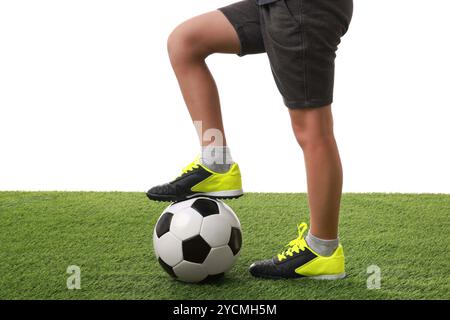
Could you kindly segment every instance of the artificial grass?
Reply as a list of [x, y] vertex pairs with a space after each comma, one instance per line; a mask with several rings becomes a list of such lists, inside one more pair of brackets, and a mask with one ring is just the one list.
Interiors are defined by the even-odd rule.
[[[241, 219], [244, 237], [244, 246], [237, 264], [221, 281], [208, 284], [184, 284], [171, 279], [160, 267], [155, 258], [152, 246], [152, 231], [158, 217], [167, 204], [148, 201], [144, 194], [137, 193], [4, 192], [0, 192], [0, 299], [450, 299], [450, 195], [412, 194], [343, 194], [340, 234], [345, 251], [348, 277], [341, 281], [287, 280], [257, 280], [246, 271], [253, 260], [271, 257], [296, 235], [296, 223], [308, 220], [307, 200], [305, 194], [248, 194], [240, 199], [227, 201]], [[81, 267], [81, 290], [68, 290], [66, 269], [70, 264]], [[367, 267], [373, 263], [381, 268], [381, 289], [367, 290]]]

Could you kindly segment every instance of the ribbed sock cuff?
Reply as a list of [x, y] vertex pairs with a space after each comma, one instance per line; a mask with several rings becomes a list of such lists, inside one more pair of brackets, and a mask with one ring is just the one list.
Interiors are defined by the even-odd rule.
[[205, 146], [207, 147], [202, 147], [200, 160], [202, 165], [206, 166], [209, 169], [215, 172], [224, 173], [228, 171], [233, 163], [229, 146]]
[[318, 238], [313, 235], [309, 231], [305, 239], [308, 244], [311, 248], [313, 250], [317, 253], [322, 256], [331, 256], [339, 245], [339, 238], [330, 240], [326, 240]]

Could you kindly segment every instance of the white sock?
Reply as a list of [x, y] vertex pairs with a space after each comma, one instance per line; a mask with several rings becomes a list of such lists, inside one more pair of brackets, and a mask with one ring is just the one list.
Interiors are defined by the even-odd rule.
[[223, 173], [228, 172], [233, 162], [231, 155], [230, 150], [228, 146], [205, 146], [207, 147], [202, 147], [200, 160], [201, 164], [205, 166], [212, 171], [219, 173]]
[[339, 245], [339, 238], [330, 240], [326, 240], [318, 238], [313, 235], [309, 232], [308, 233], [305, 239], [307, 243], [311, 248], [313, 250], [317, 253], [322, 256], [331, 256]]

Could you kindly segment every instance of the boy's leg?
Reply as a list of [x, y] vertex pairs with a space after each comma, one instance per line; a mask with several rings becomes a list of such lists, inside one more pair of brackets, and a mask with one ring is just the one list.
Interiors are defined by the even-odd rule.
[[322, 279], [339, 279], [345, 276], [345, 261], [343, 248], [338, 239], [338, 228], [339, 210], [342, 187], [342, 169], [338, 151], [333, 133], [333, 121], [331, 111], [333, 96], [335, 52], [350, 23], [353, 7], [352, 0], [318, 0], [312, 1], [286, 0], [273, 2], [261, 7], [261, 26], [266, 49], [277, 86], [290, 113], [294, 133], [303, 151], [307, 173], [308, 195], [311, 218], [311, 232], [305, 237], [308, 228], [305, 223], [299, 224], [297, 238], [289, 242], [288, 246], [273, 258], [255, 262], [250, 267], [251, 274], [258, 277], [281, 278], [307, 277]]
[[[240, 53], [240, 43], [236, 32], [228, 20], [221, 12], [216, 10], [190, 19], [176, 27], [168, 39], [168, 54], [186, 105], [197, 130], [201, 147], [201, 157], [183, 169], [182, 175], [171, 182], [153, 187], [146, 194], [151, 200], [166, 201], [180, 201], [196, 195], [203, 195], [216, 196], [222, 198], [232, 198], [242, 195], [242, 189], [239, 168], [233, 164], [226, 142], [217, 86], [205, 60], [211, 53]], [[227, 173], [232, 173], [227, 176], [223, 175]], [[214, 187], [219, 185], [223, 188]]]
[[219, 198], [236, 198], [243, 194], [240, 170], [237, 164], [232, 161], [226, 142], [220, 107], [220, 102], [217, 87], [205, 61], [208, 56], [213, 53], [230, 53], [242, 56], [248, 54], [261, 53], [265, 51], [259, 23], [259, 9], [254, 0], [245, 0], [190, 19], [178, 26], [170, 35], [168, 41], [168, 49], [170, 60], [186, 104], [192, 119], [196, 124], [201, 146], [201, 157], [183, 169], [182, 174], [171, 182], [153, 187], [146, 194], [151, 200], [164, 201], [180, 201], [194, 196], [203, 195]]
[[213, 77], [205, 61], [208, 56], [213, 53], [240, 53], [240, 43], [236, 32], [228, 20], [220, 11], [216, 10], [190, 19], [176, 27], [169, 37], [168, 42], [168, 51], [171, 63], [176, 76], [184, 99], [193, 121], [202, 121], [202, 131], [217, 130], [221, 133], [224, 141], [206, 141], [199, 131], [199, 139], [202, 146], [218, 143], [225, 146], [226, 142], [222, 120], [218, 90]]
[[293, 130], [296, 138], [303, 151], [304, 158], [307, 176], [308, 196], [310, 211], [310, 233], [315, 237], [326, 240], [332, 240], [337, 239], [338, 233], [338, 228], [339, 212], [342, 189], [342, 168], [339, 153], [333, 131], [333, 119], [331, 110], [331, 106], [317, 108], [289, 109]]
[[345, 277], [345, 262], [343, 249], [337, 237], [338, 231], [339, 210], [342, 188], [342, 168], [338, 150], [333, 132], [333, 120], [330, 105], [322, 107], [310, 108], [289, 109], [293, 130], [296, 138], [303, 151], [307, 175], [308, 193], [311, 221], [311, 227], [309, 233], [305, 238], [304, 234], [307, 230], [307, 225], [303, 223], [298, 226], [298, 237], [289, 243], [289, 248], [285, 250], [271, 259], [258, 261], [250, 266], [251, 274], [258, 277], [275, 278], [289, 278], [304, 277], [333, 280]]

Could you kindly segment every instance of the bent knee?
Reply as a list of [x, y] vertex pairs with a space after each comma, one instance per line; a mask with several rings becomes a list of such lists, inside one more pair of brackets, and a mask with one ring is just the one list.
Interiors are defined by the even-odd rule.
[[206, 58], [211, 52], [207, 48], [203, 39], [201, 32], [194, 28], [189, 27], [189, 23], [183, 23], [174, 29], [169, 36], [167, 42], [167, 48], [170, 60], [173, 64], [177, 64]]

